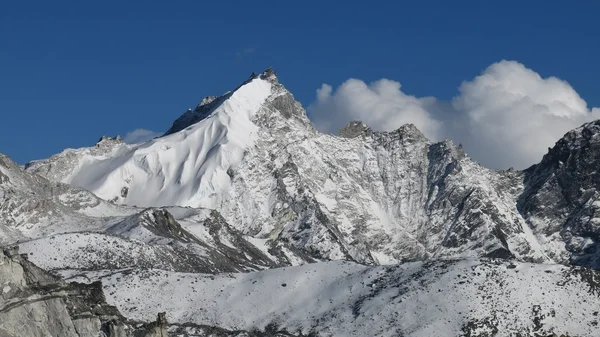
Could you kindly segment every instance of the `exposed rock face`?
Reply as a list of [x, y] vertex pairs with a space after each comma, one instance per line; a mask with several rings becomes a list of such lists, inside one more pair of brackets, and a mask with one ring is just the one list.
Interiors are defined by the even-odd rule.
[[170, 238], [184, 242], [190, 242], [198, 239], [181, 227], [181, 226], [167, 210], [161, 209], [150, 209], [141, 214], [140, 224], [157, 235], [157, 236]]
[[539, 164], [533, 166], [525, 171], [525, 190], [519, 199], [519, 209], [535, 230], [547, 235], [559, 237], [565, 242], [567, 250], [572, 253], [571, 262], [578, 264], [600, 268], [600, 169], [600, 120], [584, 125], [568, 133], [552, 147]]
[[369, 127], [361, 121], [352, 121], [342, 128], [339, 133], [339, 136], [345, 138], [354, 138], [362, 135], [367, 136], [371, 136], [372, 132], [371, 128]]
[[226, 99], [227, 95], [219, 97], [215, 96], [207, 96], [197, 105], [195, 109], [188, 109], [184, 114], [174, 121], [171, 127], [164, 135], [172, 134], [180, 131], [186, 128], [191, 125], [196, 123], [202, 120], [207, 117], [214, 108], [220, 104]]
[[147, 325], [146, 328], [148, 331], [144, 337], [165, 337], [169, 336], [167, 331], [168, 325], [165, 312], [160, 312], [162, 313], [158, 313], [157, 320], [152, 323]]
[[75, 283], [67, 284], [33, 265], [15, 249], [5, 249], [0, 255], [0, 284], [2, 288], [0, 298], [0, 337], [45, 337], [49, 336], [74, 337], [97, 337], [101, 335], [108, 337], [133, 337], [134, 330], [120, 314], [116, 308], [107, 304], [105, 300], [100, 282], [96, 282], [88, 285]]
[[26, 171], [5, 155], [0, 154], [0, 244], [9, 244], [26, 237], [25, 232], [36, 233], [36, 235], [44, 235], [48, 233], [48, 227], [53, 224], [68, 223], [67, 218], [71, 218], [73, 222], [81, 223], [80, 228], [84, 229], [95, 221], [84, 215], [81, 210], [89, 209], [101, 206], [106, 203], [90, 192], [72, 187], [68, 185], [48, 180], [38, 175]]
[[98, 141], [96, 144], [97, 149], [98, 148], [107, 148], [111, 147], [115, 145], [124, 143], [124, 141], [119, 135], [114, 137], [106, 136], [102, 136]]
[[25, 164], [25, 169], [32, 173], [36, 173], [53, 181], [60, 182], [65, 182], [74, 171], [74, 167], [78, 166], [80, 161], [83, 157], [88, 155], [93, 156], [102, 156], [113, 153], [122, 153], [130, 149], [132, 145], [126, 144], [120, 136], [111, 137], [107, 136], [102, 136], [94, 146], [78, 149], [66, 149], [59, 153], [47, 159], [33, 161]]

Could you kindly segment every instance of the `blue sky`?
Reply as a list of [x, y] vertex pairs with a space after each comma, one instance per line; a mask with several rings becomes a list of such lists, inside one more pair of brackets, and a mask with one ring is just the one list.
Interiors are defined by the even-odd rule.
[[121, 135], [138, 128], [160, 131], [168, 129], [172, 121], [207, 95], [220, 94], [235, 87], [252, 72], [273, 66], [281, 80], [306, 107], [316, 100], [316, 91], [324, 83], [337, 87], [349, 78], [358, 78], [368, 83], [384, 78], [402, 82], [402, 92], [419, 97], [434, 96], [446, 101], [457, 95], [460, 84], [475, 77], [495, 62], [505, 59], [518, 61], [544, 77], [554, 76], [567, 81], [591, 107], [600, 106], [598, 89], [600, 44], [600, 26], [597, 22], [600, 3], [593, 1], [533, 1], [417, 1], [407, 2], [349, 1], [342, 3], [331, 1], [274, 2], [266, 1], [231, 1], [227, 2], [183, 1], [156, 2], [116, 1], [89, 2], [5, 1], [0, 6], [0, 150], [20, 163], [48, 156], [68, 147], [91, 146], [102, 135]]

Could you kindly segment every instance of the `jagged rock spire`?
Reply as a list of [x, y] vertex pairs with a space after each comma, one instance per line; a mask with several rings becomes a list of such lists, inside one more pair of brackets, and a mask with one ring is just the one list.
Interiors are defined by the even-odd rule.
[[111, 144], [116, 144], [123, 143], [124, 141], [120, 135], [115, 136], [117, 137], [103, 136], [97, 141], [96, 146], [97, 147], [105, 146], [106, 145]]
[[276, 72], [274, 71], [272, 67], [268, 67], [260, 76], [261, 79], [269, 81], [273, 83], [278, 83], [278, 80]]
[[273, 68], [269, 67], [262, 72], [263, 73], [258, 74], [254, 72], [253, 71], [249, 78], [244, 84], [254, 79], [259, 78], [270, 82], [275, 84], [280, 82], [278, 82], [278, 80], [277, 75]]
[[354, 138], [359, 136], [364, 135], [368, 136], [372, 134], [372, 129], [363, 122], [356, 120], [350, 122], [345, 126], [341, 128], [339, 132], [339, 136], [345, 138]]

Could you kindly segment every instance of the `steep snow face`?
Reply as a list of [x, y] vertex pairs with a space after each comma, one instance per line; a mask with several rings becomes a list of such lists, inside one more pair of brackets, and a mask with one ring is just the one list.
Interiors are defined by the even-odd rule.
[[331, 262], [242, 274], [201, 275], [137, 269], [115, 272], [90, 272], [83, 277], [69, 271], [60, 273], [76, 281], [89, 282], [101, 279], [109, 303], [115, 305], [129, 318], [145, 321], [153, 319], [156, 310], [165, 311], [171, 323], [217, 326], [231, 330], [284, 331], [293, 335], [336, 336], [544, 336], [552, 335], [593, 336], [597, 334], [600, 276], [597, 272], [557, 265], [539, 265], [496, 260], [476, 260], [420, 262], [384, 267], [368, 267], [346, 262]]
[[126, 152], [106, 158], [91, 156], [82, 160], [71, 176], [66, 179], [70, 184], [87, 189], [104, 199], [130, 205], [151, 206], [164, 206], [173, 205], [215, 208], [222, 202], [221, 197], [230, 187], [230, 178], [227, 172], [235, 168], [243, 158], [245, 149], [253, 145], [257, 127], [250, 121], [268, 97], [272, 94], [270, 81], [256, 76], [229, 95], [203, 120], [176, 133], [141, 144]]

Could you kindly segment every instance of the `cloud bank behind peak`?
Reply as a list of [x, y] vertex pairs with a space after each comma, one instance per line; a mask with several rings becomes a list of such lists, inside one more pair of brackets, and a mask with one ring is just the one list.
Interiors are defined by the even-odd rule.
[[318, 130], [334, 133], [351, 120], [361, 120], [376, 130], [391, 131], [407, 123], [414, 123], [430, 140], [437, 141], [447, 138], [463, 144], [468, 154], [487, 167], [496, 168], [514, 167], [522, 169], [539, 161], [548, 148], [568, 131], [586, 122], [600, 118], [600, 108], [588, 108], [586, 103], [568, 83], [555, 77], [542, 78], [538, 73], [515, 61], [500, 61], [489, 66], [478, 76], [471, 80], [463, 82], [458, 89], [458, 95], [449, 102], [430, 97], [417, 97], [404, 93], [399, 82], [387, 79], [381, 79], [368, 84], [358, 79], [349, 79], [335, 89], [330, 84], [324, 84], [316, 91], [316, 100], [308, 107], [309, 115]]

